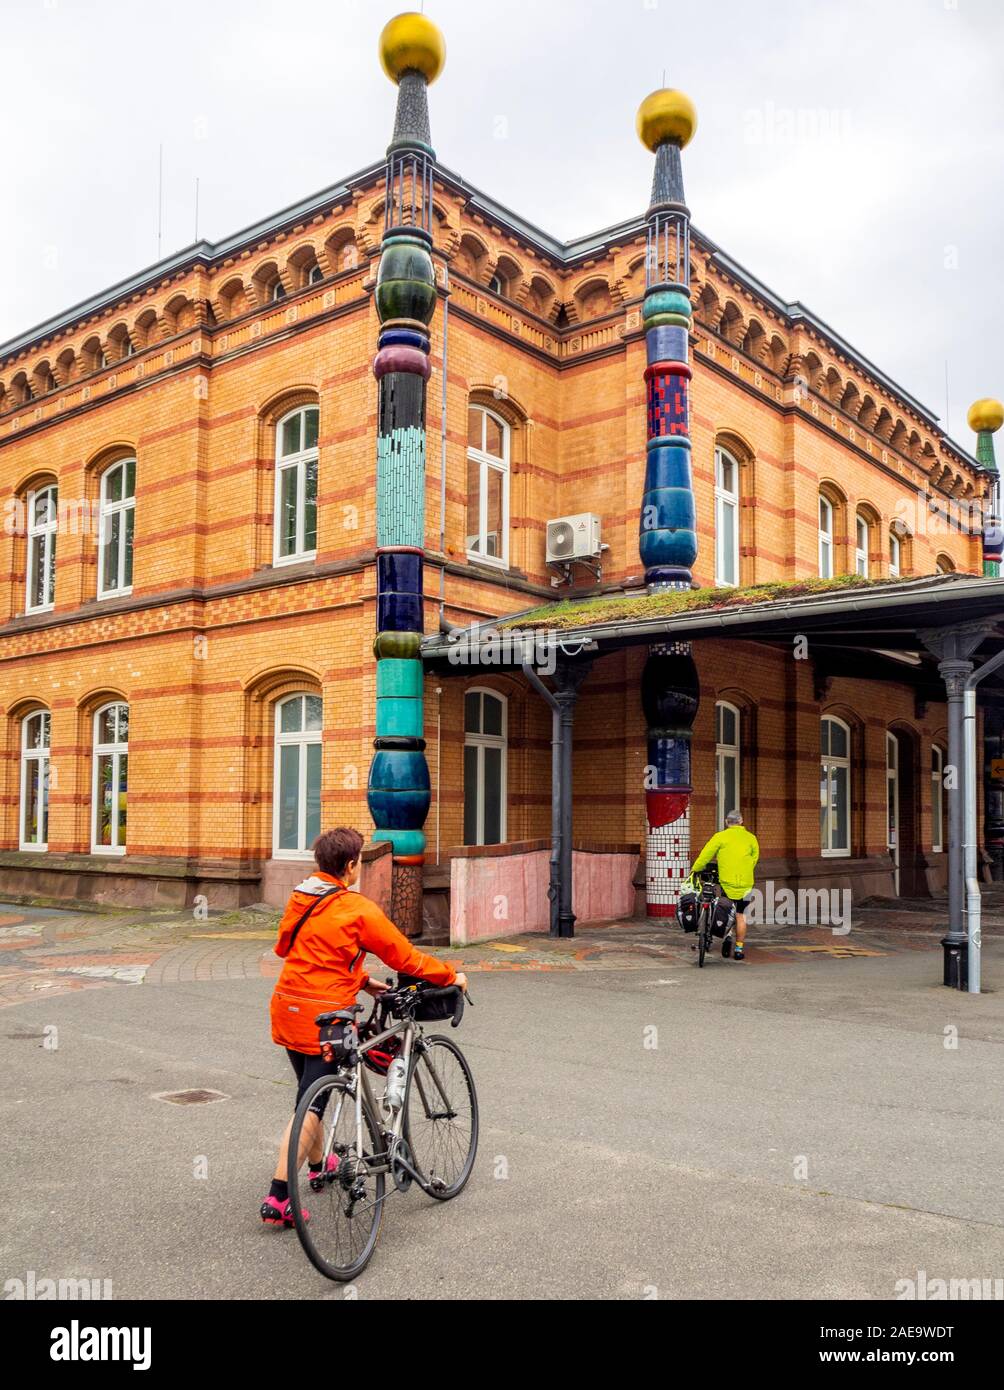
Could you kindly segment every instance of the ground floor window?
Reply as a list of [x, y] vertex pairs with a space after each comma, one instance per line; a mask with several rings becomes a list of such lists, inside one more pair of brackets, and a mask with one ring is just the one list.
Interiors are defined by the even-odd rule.
[[503, 843], [506, 832], [505, 800], [507, 725], [506, 700], [490, 691], [470, 690], [465, 696], [464, 789], [464, 844], [481, 845]]
[[848, 726], [836, 718], [828, 717], [821, 721], [820, 829], [822, 855], [837, 856], [850, 854], [850, 732]]
[[321, 786], [323, 703], [319, 695], [299, 693], [277, 702], [275, 714], [275, 767], [273, 852], [278, 857], [302, 857], [307, 855], [321, 830]]
[[129, 707], [123, 703], [113, 703], [100, 708], [94, 716], [92, 850], [96, 853], [125, 853], [127, 821], [128, 749]]
[[39, 711], [27, 716], [22, 723], [22, 740], [20, 826], [19, 844], [22, 850], [44, 851], [47, 847], [49, 789], [50, 715], [48, 711]]
[[739, 810], [740, 788], [740, 713], [733, 705], [720, 701], [715, 707], [716, 763], [715, 767], [716, 787], [716, 824], [719, 829], [724, 825], [726, 816], [732, 811]]
[[933, 744], [931, 773], [932, 787], [932, 833], [932, 852], [942, 852], [944, 847], [944, 825], [945, 821], [944, 808], [944, 751], [938, 746]]

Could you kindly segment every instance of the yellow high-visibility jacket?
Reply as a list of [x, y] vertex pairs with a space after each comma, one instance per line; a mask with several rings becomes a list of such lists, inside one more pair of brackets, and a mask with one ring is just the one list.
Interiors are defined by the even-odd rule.
[[728, 827], [714, 835], [707, 843], [692, 866], [691, 874], [697, 873], [714, 859], [718, 862], [719, 881], [722, 889], [730, 898], [738, 900], [748, 895], [754, 884], [754, 870], [759, 857], [759, 845], [755, 836], [742, 825]]

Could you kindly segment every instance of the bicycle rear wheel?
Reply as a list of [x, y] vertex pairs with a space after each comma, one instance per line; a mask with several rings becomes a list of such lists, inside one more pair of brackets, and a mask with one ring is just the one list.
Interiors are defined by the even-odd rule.
[[475, 1161], [479, 1130], [478, 1102], [471, 1069], [459, 1048], [447, 1037], [432, 1035], [421, 1040], [413, 1054], [406, 1097], [405, 1132], [416, 1170], [421, 1173], [425, 1190], [437, 1200], [449, 1200], [459, 1194], [468, 1181]]
[[699, 920], [698, 943], [698, 966], [703, 968], [708, 947], [710, 932], [710, 908], [706, 905], [702, 910]]
[[[363, 1270], [373, 1254], [379, 1234], [383, 1210], [385, 1174], [372, 1168], [385, 1164], [384, 1143], [378, 1120], [362, 1097], [362, 1152], [358, 1146], [355, 1099], [344, 1076], [322, 1076], [306, 1091], [297, 1108], [290, 1134], [287, 1163], [289, 1195], [297, 1235], [312, 1264], [330, 1280], [350, 1281]], [[321, 1122], [322, 1174], [315, 1176], [308, 1172], [306, 1154], [309, 1135], [303, 1133], [312, 1105], [323, 1102], [324, 1110]], [[302, 1144], [305, 1157], [302, 1171], [297, 1163]]]

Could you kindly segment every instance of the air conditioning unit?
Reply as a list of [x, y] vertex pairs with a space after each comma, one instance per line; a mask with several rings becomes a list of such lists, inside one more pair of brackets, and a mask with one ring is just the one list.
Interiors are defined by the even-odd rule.
[[593, 561], [599, 558], [603, 549], [601, 542], [601, 521], [597, 515], [589, 512], [548, 520], [546, 531], [546, 560], [548, 564], [568, 564], [575, 561]]

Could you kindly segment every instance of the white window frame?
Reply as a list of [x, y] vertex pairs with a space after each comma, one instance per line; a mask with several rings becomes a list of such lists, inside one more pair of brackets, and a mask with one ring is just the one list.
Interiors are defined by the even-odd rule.
[[834, 505], [828, 497], [820, 492], [818, 502], [819, 507], [818, 528], [818, 560], [819, 576], [825, 579], [834, 577], [833, 538], [834, 514]]
[[932, 846], [932, 853], [944, 853], [945, 810], [944, 801], [944, 750], [937, 744], [932, 744], [932, 767], [931, 772], [932, 794]]
[[[136, 459], [128, 457], [117, 460], [102, 472], [100, 487], [97, 594], [98, 599], [125, 597], [132, 593], [132, 584], [124, 585], [126, 552], [126, 513], [133, 512], [133, 552], [135, 547], [135, 478], [138, 467]], [[117, 567], [118, 587], [105, 588], [105, 548], [110, 542], [110, 522], [116, 514], [121, 515], [120, 528], [120, 542]], [[122, 470], [123, 486], [123, 498], [118, 501], [108, 501], [108, 482], [117, 470]], [[131, 462], [134, 472], [134, 492], [128, 497], [124, 496], [128, 478], [128, 466]], [[136, 561], [133, 553], [133, 567]]]
[[902, 540], [896, 535], [890, 532], [890, 552], [889, 573], [890, 577], [900, 577], [901, 572], [902, 554]]
[[852, 737], [850, 727], [842, 720], [832, 715], [821, 718], [821, 725], [832, 724], [841, 728], [846, 735], [847, 756], [834, 756], [831, 752], [820, 753], [820, 764], [821, 776], [825, 770], [828, 793], [831, 780], [831, 769], [841, 767], [847, 769], [846, 788], [847, 802], [845, 820], [847, 831], [847, 847], [836, 848], [831, 845], [821, 846], [822, 857], [842, 858], [851, 856], [852, 834], [851, 816], [852, 812]]
[[270, 301], [273, 303], [278, 303], [287, 296], [286, 288], [282, 281], [281, 277], [277, 277], [270, 288]]
[[[855, 538], [856, 542], [855, 555], [855, 569], [858, 576], [869, 578], [869, 561], [870, 527], [868, 520], [860, 511], [855, 518]], [[862, 546], [862, 530], [864, 542]]]
[[[739, 541], [740, 519], [740, 465], [738, 459], [729, 451], [720, 446], [715, 448], [715, 583], [723, 587], [735, 587], [739, 585], [740, 565], [740, 546]], [[724, 515], [726, 508], [733, 510], [733, 542], [730, 554], [724, 555], [721, 538], [725, 535]], [[723, 482], [726, 462], [734, 469], [734, 490], [727, 489]], [[733, 577], [728, 578], [723, 560], [730, 562]]]
[[[740, 809], [741, 793], [741, 714], [737, 707], [726, 701], [717, 701], [715, 707], [715, 736], [716, 740], [715, 761], [716, 826], [719, 830], [724, 826], [727, 810]], [[725, 780], [723, 774], [725, 761], [732, 761], [735, 766], [735, 783], [737, 803], [736, 808], [724, 808], [722, 800], [722, 790]], [[729, 711], [735, 720], [735, 743], [727, 743], [723, 741], [721, 711]]]
[[[54, 607], [58, 519], [58, 484], [52, 483], [27, 493], [27, 558], [25, 592], [25, 612], [31, 614], [51, 611]], [[32, 565], [33, 553], [39, 546], [42, 551], [42, 564], [45, 592], [52, 594], [50, 598], [40, 604], [32, 604]], [[46, 521], [40, 524], [35, 521], [36, 503], [48, 494], [51, 498]]]
[[[49, 770], [51, 747], [51, 713], [45, 708], [33, 710], [22, 718], [20, 782], [18, 840], [20, 850], [24, 852], [48, 852], [48, 840], [31, 841], [25, 839], [25, 816], [29, 778], [29, 763], [39, 763], [39, 784], [44, 801], [44, 811], [41, 816], [47, 826], [49, 805]], [[48, 736], [42, 747], [28, 747], [28, 725], [37, 718], [43, 719], [43, 728]]]
[[323, 269], [319, 263], [315, 262], [310, 268], [307, 275], [307, 285], [310, 286], [319, 283], [325, 278]]
[[[463, 693], [466, 707], [466, 696], [475, 694], [492, 698], [501, 703], [501, 734], [468, 733], [464, 727], [464, 748], [473, 747], [478, 750], [477, 762], [478, 796], [476, 811], [476, 845], [484, 845], [485, 798], [484, 748], [496, 748], [501, 750], [500, 767], [500, 790], [499, 843], [506, 843], [507, 821], [508, 698], [499, 691], [484, 687], [470, 687]], [[465, 780], [463, 790], [463, 817], [466, 822], [466, 801], [467, 789]]]
[[[123, 756], [128, 758], [129, 749], [128, 736], [124, 742], [117, 741], [99, 744], [98, 737], [101, 716], [110, 710], [129, 709], [128, 703], [115, 699], [100, 707], [93, 715], [91, 849], [92, 854], [123, 856], [126, 852], [128, 833], [128, 767], [126, 787], [127, 806], [126, 811], [126, 839], [123, 841], [117, 790], [113, 791], [112, 816], [112, 841], [110, 845], [100, 844], [98, 835], [99, 819], [99, 766], [102, 755], [113, 757], [111, 787], [117, 789], [120, 781], [120, 761]], [[118, 717], [116, 713], [116, 734], [118, 727]]]
[[[316, 534], [314, 549], [304, 549], [305, 529], [305, 496], [307, 465], [316, 461], [318, 494], [320, 483], [319, 454], [320, 421], [319, 408], [315, 403], [298, 406], [284, 414], [277, 422], [275, 428], [275, 462], [273, 544], [273, 565], [280, 566], [317, 559]], [[296, 542], [294, 551], [286, 555], [280, 553], [282, 530], [282, 485], [284, 473], [293, 469], [297, 469], [296, 515]], [[289, 455], [281, 455], [284, 428], [288, 421], [297, 416], [304, 416], [300, 429], [301, 442], [306, 438], [305, 415], [310, 410], [318, 412], [318, 444]], [[315, 519], [319, 523], [318, 500], [315, 496]]]
[[[489, 555], [482, 550], [467, 548], [468, 559], [500, 568], [509, 568], [510, 455], [511, 427], [503, 417], [477, 402], [468, 402], [468, 438], [469, 436], [469, 413], [474, 410], [482, 415], [481, 437], [483, 446], [479, 449], [468, 444], [465, 460], [479, 463], [479, 501], [478, 544], [483, 547], [488, 543], [488, 474], [493, 470], [502, 475], [501, 555], [495, 556]], [[488, 453], [484, 446], [486, 438], [486, 420], [489, 416], [501, 427], [503, 455], [499, 456]], [[467, 524], [465, 511], [465, 533]]]
[[[306, 843], [308, 746], [323, 744], [324, 703], [322, 695], [316, 691], [296, 691], [275, 702], [274, 713], [272, 855], [274, 859], [297, 861], [312, 861], [312, 847]], [[281, 802], [280, 798], [281, 776], [280, 748], [293, 745], [299, 746], [298, 775], [299, 799], [297, 809], [297, 849], [283, 849], [279, 848]], [[295, 700], [304, 701], [308, 698], [322, 699], [321, 728], [317, 730], [307, 730], [304, 704], [303, 728], [288, 734], [281, 731], [282, 709]], [[321, 791], [323, 791], [323, 751], [322, 753]]]

